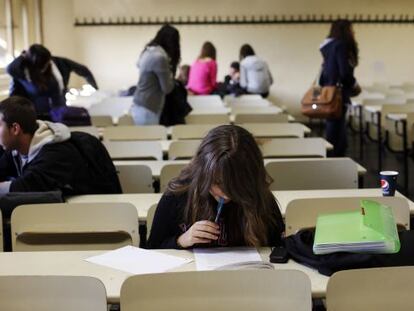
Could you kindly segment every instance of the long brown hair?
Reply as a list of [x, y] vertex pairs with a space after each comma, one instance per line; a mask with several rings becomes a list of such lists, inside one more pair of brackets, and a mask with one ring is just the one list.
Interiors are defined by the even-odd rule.
[[347, 48], [349, 60], [355, 68], [358, 64], [359, 56], [359, 52], [358, 45], [355, 39], [352, 29], [352, 24], [349, 20], [343, 19], [339, 19], [332, 23], [328, 37], [331, 38], [340, 40], [344, 42]]
[[189, 225], [201, 220], [214, 220], [216, 202], [210, 193], [211, 185], [217, 185], [231, 200], [236, 207], [228, 210], [230, 222], [227, 226], [229, 237], [237, 237], [242, 239], [247, 246], [262, 246], [267, 245], [270, 226], [276, 226], [277, 221], [273, 210], [277, 205], [273, 196], [269, 189], [269, 185], [272, 181], [265, 169], [261, 152], [251, 133], [241, 127], [232, 125], [222, 125], [211, 130], [203, 140], [192, 160], [187, 167], [183, 169], [180, 175], [169, 183], [166, 193], [178, 195], [187, 193], [187, 202], [184, 212], [184, 221]]
[[201, 59], [206, 58], [210, 58], [214, 60], [216, 60], [216, 49], [213, 44], [209, 41], [207, 41], [203, 44], [199, 57], [197, 58]]

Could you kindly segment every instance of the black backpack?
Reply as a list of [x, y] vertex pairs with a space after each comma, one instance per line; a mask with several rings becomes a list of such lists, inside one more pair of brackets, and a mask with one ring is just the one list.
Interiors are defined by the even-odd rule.
[[192, 107], [189, 104], [187, 98], [187, 91], [184, 85], [179, 81], [175, 79], [175, 86], [172, 92], [166, 95], [165, 102], [160, 118], [160, 124], [166, 126], [172, 126], [178, 124], [185, 124], [185, 117], [192, 111]]
[[89, 172], [89, 180], [84, 183], [88, 185], [87, 193], [94, 194], [113, 194], [122, 193], [121, 187], [115, 167], [104, 145], [95, 137], [87, 133], [81, 132], [72, 132], [70, 141], [77, 149], [84, 159]]

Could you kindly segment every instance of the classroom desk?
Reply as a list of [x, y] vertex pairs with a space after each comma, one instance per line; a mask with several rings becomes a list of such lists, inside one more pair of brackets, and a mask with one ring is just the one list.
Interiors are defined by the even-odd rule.
[[[282, 215], [284, 215], [288, 204], [293, 200], [307, 198], [324, 198], [347, 197], [368, 197], [383, 196], [380, 188], [375, 188], [373, 189], [346, 189], [324, 190], [314, 190], [274, 191], [272, 192], [280, 206]], [[146, 223], [147, 213], [151, 206], [158, 203], [162, 195], [161, 193], [152, 193], [150, 194], [115, 194], [93, 195], [87, 195], [75, 196], [67, 199], [67, 202], [72, 203], [104, 203], [112, 202], [117, 203], [124, 202], [133, 204], [136, 208], [138, 213], [139, 222]], [[409, 204], [410, 214], [414, 216], [414, 204], [411, 200], [407, 199]], [[397, 191], [395, 196], [404, 197], [402, 194]]]
[[[161, 161], [151, 160], [122, 160], [118, 161], [114, 161], [114, 165], [145, 165], [151, 168], [152, 174], [154, 179], [159, 179], [161, 172], [162, 168], [166, 165], [171, 164], [186, 164], [190, 162], [190, 160], [165, 160]], [[365, 168], [356, 162], [355, 163], [357, 166], [358, 176], [362, 177], [368, 172]], [[264, 159], [264, 163], [265, 165], [270, 162], [281, 161], [298, 160], [293, 158], [287, 159]], [[297, 158], [300, 160], [320, 160], [321, 158]], [[328, 161], [334, 158], [322, 158]]]
[[[63, 251], [59, 252], [20, 252], [0, 253], [0, 275], [14, 276], [25, 275], [47, 276], [51, 275], [82, 276], [95, 277], [102, 281], [106, 289], [108, 303], [119, 303], [120, 299], [120, 290], [123, 283], [131, 274], [121, 271], [94, 264], [84, 261], [85, 258], [101, 254], [104, 251]], [[286, 264], [275, 264], [275, 269], [287, 269], [300, 270], [307, 274], [311, 281], [312, 291], [313, 298], [321, 298], [325, 296], [327, 284], [329, 278], [320, 274], [316, 270], [303, 266], [291, 260]], [[172, 255], [188, 258], [194, 258], [193, 252], [185, 250], [159, 250], [159, 252]], [[186, 271], [194, 271], [196, 268], [194, 261], [171, 271], [171, 272]], [[270, 253], [270, 248], [261, 248], [259, 251], [264, 261], [268, 261], [268, 257]]]

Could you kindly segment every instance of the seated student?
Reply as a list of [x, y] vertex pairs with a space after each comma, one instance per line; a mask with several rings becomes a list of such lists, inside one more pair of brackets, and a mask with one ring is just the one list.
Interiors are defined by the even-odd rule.
[[120, 188], [115, 169], [105, 149], [99, 140], [88, 134], [75, 132], [71, 134], [68, 128], [62, 124], [36, 120], [36, 114], [33, 104], [28, 100], [22, 97], [14, 96], [0, 102], [0, 144], [5, 151], [0, 158], [0, 194], [11, 192], [37, 192], [59, 190], [65, 195], [96, 193], [120, 193]]
[[268, 96], [270, 87], [273, 83], [273, 79], [268, 66], [266, 62], [255, 55], [253, 48], [248, 44], [244, 44], [240, 50], [240, 86], [245, 89], [248, 94], [261, 94], [264, 98]]
[[188, 81], [187, 88], [190, 92], [196, 95], [207, 95], [212, 93], [216, 88], [217, 69], [216, 56], [216, 50], [213, 44], [207, 41], [203, 44], [200, 55], [196, 61], [192, 65], [190, 69]]
[[85, 66], [65, 58], [53, 56], [47, 48], [38, 44], [33, 44], [27, 51], [23, 51], [20, 56], [8, 65], [7, 70], [8, 74], [13, 78], [10, 91], [10, 96], [22, 96], [27, 98], [33, 102], [39, 118], [49, 119], [49, 110], [52, 108], [66, 105], [65, 95], [67, 90], [71, 71], [85, 78], [87, 82], [97, 89], [98, 87], [91, 71]]
[[[188, 166], [181, 172], [180, 176], [171, 181], [166, 192], [161, 199], [156, 210], [148, 243], [149, 248], [181, 248], [223, 246], [271, 246], [279, 244], [284, 230], [284, 223], [278, 206], [269, 188], [271, 181], [265, 170], [262, 155], [252, 135], [241, 127], [230, 125], [224, 125], [211, 130], [203, 140], [196, 154]], [[216, 223], [217, 212], [216, 208], [221, 197], [224, 199], [224, 205]]]

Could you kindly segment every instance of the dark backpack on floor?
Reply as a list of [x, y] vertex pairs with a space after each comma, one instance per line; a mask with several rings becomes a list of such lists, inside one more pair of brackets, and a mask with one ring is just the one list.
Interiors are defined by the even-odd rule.
[[89, 180], [81, 182], [89, 188], [84, 190], [85, 193], [94, 194], [113, 194], [122, 193], [121, 187], [115, 167], [104, 145], [95, 137], [87, 133], [79, 132], [72, 132], [70, 140], [80, 153], [84, 159], [89, 171], [88, 177], [89, 175]]

